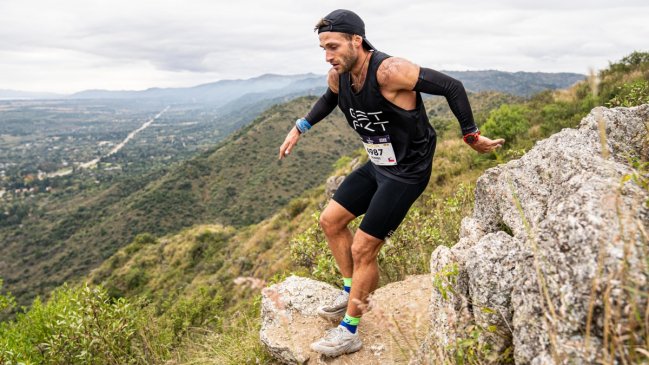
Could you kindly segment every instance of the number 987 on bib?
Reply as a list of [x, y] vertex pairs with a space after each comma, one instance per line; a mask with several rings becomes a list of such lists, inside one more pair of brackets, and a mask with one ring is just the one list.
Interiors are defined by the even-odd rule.
[[370, 159], [374, 164], [382, 166], [392, 166], [397, 165], [397, 163], [395, 155], [389, 136], [363, 136], [363, 143]]

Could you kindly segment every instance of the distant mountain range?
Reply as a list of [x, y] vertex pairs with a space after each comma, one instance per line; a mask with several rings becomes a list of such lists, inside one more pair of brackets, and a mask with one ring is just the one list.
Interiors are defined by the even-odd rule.
[[325, 78], [314, 74], [286, 75], [265, 74], [261, 76], [244, 80], [225, 80], [184, 88], [152, 88], [142, 91], [118, 91], [92, 90], [84, 91], [70, 95], [69, 98], [82, 99], [132, 99], [136, 98], [153, 99], [161, 99], [171, 103], [193, 103], [202, 104], [206, 103], [216, 106], [224, 105], [247, 94], [264, 93], [271, 93], [276, 97], [286, 94], [292, 94], [298, 91], [311, 89], [317, 87], [324, 87]]
[[[0, 90], [0, 99], [51, 99], [55, 98], [84, 99], [156, 99], [172, 103], [184, 103], [211, 104], [217, 106], [223, 106], [231, 102], [235, 105], [242, 105], [252, 101], [267, 99], [270, 95], [274, 98], [285, 96], [311, 94], [322, 91], [326, 86], [325, 75], [310, 74], [288, 75], [267, 74], [244, 80], [223, 80], [191, 87], [177, 88], [152, 88], [139, 91], [127, 90], [121, 91], [99, 90], [87, 90], [69, 95]], [[513, 94], [519, 96], [529, 96], [546, 89], [561, 89], [566, 88], [585, 78], [585, 75], [573, 73], [513, 72], [488, 70], [484, 71], [441, 71], [462, 81], [467, 90], [475, 92], [491, 90]]]
[[528, 97], [538, 92], [548, 89], [562, 89], [567, 88], [579, 81], [583, 80], [586, 76], [581, 74], [571, 73], [518, 72], [506, 72], [494, 70], [485, 70], [483, 71], [442, 71], [450, 76], [458, 79], [462, 81], [466, 89], [474, 92], [489, 91], [498, 91], [520, 96]]
[[13, 90], [4, 89], [0, 89], [0, 100], [5, 100], [28, 99], [58, 99], [67, 97], [67, 95], [61, 94], [52, 93], [36, 92], [29, 92]]

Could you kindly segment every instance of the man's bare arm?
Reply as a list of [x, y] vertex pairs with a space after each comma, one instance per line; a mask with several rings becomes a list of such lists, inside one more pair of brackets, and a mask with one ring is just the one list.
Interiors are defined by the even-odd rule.
[[379, 67], [377, 71], [377, 80], [382, 90], [391, 92], [406, 91], [412, 91], [417, 82], [420, 69], [419, 66], [405, 59], [397, 57], [391, 57], [384, 60]]
[[339, 92], [339, 75], [337, 71], [333, 68], [331, 68], [328, 73], [328, 77], [327, 79], [329, 88], [335, 93], [338, 94]]

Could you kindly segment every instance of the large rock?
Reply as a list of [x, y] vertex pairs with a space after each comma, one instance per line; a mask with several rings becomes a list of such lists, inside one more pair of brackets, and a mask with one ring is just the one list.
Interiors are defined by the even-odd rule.
[[326, 330], [339, 324], [322, 319], [316, 315], [316, 308], [322, 304], [333, 300], [340, 290], [329, 285], [311, 279], [293, 276], [278, 284], [273, 285], [263, 291], [262, 304], [262, 326], [260, 332], [261, 341], [272, 355], [280, 362], [286, 364], [393, 364], [406, 363], [428, 331], [429, 323], [427, 312], [428, 300], [431, 294], [431, 281], [428, 275], [410, 276], [404, 281], [387, 285], [377, 290], [371, 297], [371, 309], [363, 315], [359, 329], [363, 347], [359, 352], [335, 358], [326, 358], [310, 350], [310, 344], [323, 336]]
[[[325, 183], [325, 196], [327, 200], [331, 199], [342, 183], [347, 175], [343, 174], [344, 175], [334, 175], [328, 177]], [[353, 159], [347, 164], [346, 169], [350, 173], [359, 168], [362, 164], [361, 159], [357, 157]]]
[[[626, 177], [633, 173], [628, 163], [629, 156], [648, 158], [649, 104], [634, 108], [596, 108], [583, 120], [579, 129], [566, 129], [540, 142], [520, 159], [488, 170], [477, 181], [474, 214], [462, 221], [461, 240], [452, 249], [438, 247], [431, 259], [431, 269], [434, 275], [443, 267], [454, 265], [459, 269], [453, 284], [456, 292], [448, 301], [440, 300], [439, 294], [432, 294], [431, 302], [432, 337], [446, 345], [458, 340], [457, 329], [475, 324], [484, 329], [479, 340], [499, 350], [513, 346], [514, 358], [517, 364], [593, 363], [600, 354], [605, 330], [620, 337], [643, 336], [632, 331], [628, 312], [634, 308], [646, 308], [649, 289], [647, 259], [649, 212], [646, 206], [647, 193]], [[465, 321], [451, 327], [440, 323], [449, 319]], [[599, 140], [602, 129], [606, 131], [606, 141]], [[438, 352], [433, 344], [426, 350], [433, 353]]]

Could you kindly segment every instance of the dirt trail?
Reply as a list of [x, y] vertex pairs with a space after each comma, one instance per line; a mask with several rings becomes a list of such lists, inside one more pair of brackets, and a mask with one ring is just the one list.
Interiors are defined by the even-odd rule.
[[[303, 358], [308, 358], [307, 364], [406, 364], [426, 335], [430, 324], [428, 309], [432, 287], [432, 281], [430, 275], [409, 276], [402, 281], [389, 284], [377, 290], [371, 298], [372, 309], [363, 316], [359, 328], [359, 333], [363, 342], [363, 348], [355, 353], [334, 358], [324, 357], [310, 350], [310, 344], [323, 336], [326, 330], [337, 325], [337, 323], [327, 321], [317, 316], [306, 316], [295, 311], [286, 325], [276, 329], [269, 335], [277, 339], [283, 338], [287, 347], [291, 348]], [[286, 328], [290, 329], [288, 334]]]

